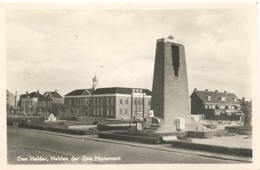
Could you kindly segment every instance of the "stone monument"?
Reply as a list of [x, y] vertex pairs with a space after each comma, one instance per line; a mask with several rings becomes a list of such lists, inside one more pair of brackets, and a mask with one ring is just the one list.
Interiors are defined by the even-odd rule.
[[157, 40], [156, 49], [154, 71], [153, 80], [152, 95], [152, 99], [151, 106], [154, 111], [154, 116], [161, 118], [164, 122], [164, 124], [168, 124], [172, 125], [175, 119], [184, 119], [186, 125], [191, 122], [190, 113], [190, 108], [188, 87], [187, 72], [186, 68], [185, 51], [183, 44], [175, 41], [173, 37], [169, 36], [170, 37], [159, 39]]

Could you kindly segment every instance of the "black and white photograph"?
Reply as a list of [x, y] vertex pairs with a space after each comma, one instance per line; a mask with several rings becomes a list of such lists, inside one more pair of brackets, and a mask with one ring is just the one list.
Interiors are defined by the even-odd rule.
[[2, 70], [5, 74], [1, 99], [3, 131], [5, 153], [0, 156], [6, 160], [6, 168], [11, 169], [14, 165], [19, 167], [51, 165], [68, 165], [72, 164], [76, 167], [82, 165], [93, 165], [93, 169], [100, 165], [150, 165], [159, 164], [159, 168], [165, 164], [172, 166], [177, 165], [241, 165], [237, 169], [260, 169], [255, 160], [257, 156], [257, 144], [259, 129], [254, 129], [260, 114], [255, 112], [259, 104], [258, 78], [259, 73], [258, 40], [258, 3], [233, 3], [209, 5], [205, 4], [189, 4], [183, 5], [173, 4], [95, 4], [66, 4], [46, 5], [29, 4], [2, 6], [1, 18], [2, 22], [1, 31], [3, 46], [1, 52]]

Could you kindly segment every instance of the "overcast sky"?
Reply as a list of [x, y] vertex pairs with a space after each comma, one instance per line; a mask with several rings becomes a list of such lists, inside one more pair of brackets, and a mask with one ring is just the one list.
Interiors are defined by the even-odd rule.
[[92, 78], [97, 75], [99, 82], [99, 87], [136, 87], [152, 89], [152, 85], [156, 40], [170, 35], [183, 42], [185, 47], [188, 76], [189, 90], [190, 95], [194, 88], [233, 92], [239, 97], [251, 98], [251, 73], [252, 41], [253, 36], [251, 22], [252, 16], [249, 10], [237, 9], [233, 10], [227, 9], [223, 10], [174, 9], [176, 10], [36, 10], [8, 11], [6, 17], [7, 89], [21, 93], [36, 91], [38, 88], [41, 92], [57, 90], [63, 95], [75, 89], [92, 88]]

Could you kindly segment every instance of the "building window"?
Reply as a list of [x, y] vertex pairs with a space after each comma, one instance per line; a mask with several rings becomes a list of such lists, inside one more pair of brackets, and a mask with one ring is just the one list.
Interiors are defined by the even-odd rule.
[[107, 108], [107, 116], [109, 116], [109, 108]]
[[128, 104], [128, 99], [126, 97], [125, 102], [125, 104], [129, 105]]
[[128, 109], [125, 109], [125, 115], [128, 115]]
[[226, 101], [226, 97], [220, 97], [221, 101]]
[[120, 99], [120, 104], [123, 104], [123, 99]]
[[107, 98], [107, 105], [109, 105], [109, 98]]
[[122, 113], [122, 109], [120, 109], [120, 115], [124, 114]]
[[114, 115], [113, 108], [111, 108], [111, 110], [110, 114], [113, 116]]
[[97, 98], [97, 105], [99, 105], [99, 98]]
[[148, 100], [148, 105], [151, 105], [151, 99]]
[[103, 98], [100, 99], [101, 105], [103, 105]]
[[220, 105], [220, 109], [225, 109], [225, 106], [224, 105]]
[[205, 109], [208, 109], [208, 105], [206, 103], [204, 106]]
[[88, 105], [88, 99], [85, 99], [85, 105]]
[[100, 115], [103, 115], [103, 108], [100, 108]]
[[215, 115], [220, 115], [221, 112], [219, 110], [215, 112]]
[[139, 98], [138, 100], [138, 104], [140, 105], [141, 104], [141, 100]]
[[99, 108], [97, 108], [97, 115], [99, 115]]
[[114, 102], [114, 98], [111, 98], [111, 104], [112, 106]]
[[94, 105], [96, 105], [96, 98], [94, 98]]
[[215, 109], [216, 105], [212, 104], [211, 104], [207, 106], [209, 107], [207, 108], [211, 109]]
[[94, 107], [93, 110], [93, 115], [97, 114], [95, 113], [96, 111]]

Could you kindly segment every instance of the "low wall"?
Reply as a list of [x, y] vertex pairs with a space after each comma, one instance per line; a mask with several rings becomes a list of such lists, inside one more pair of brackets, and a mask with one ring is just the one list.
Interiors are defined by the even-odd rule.
[[134, 127], [137, 125], [133, 123], [132, 122], [130, 127], [130, 124], [98, 124], [97, 127], [98, 130], [101, 131], [117, 130], [127, 130], [132, 127]]
[[68, 129], [84, 129], [95, 128], [98, 126], [96, 125], [71, 125], [73, 126], [68, 126]]
[[220, 146], [212, 145], [200, 144], [194, 143], [190, 143], [179, 141], [171, 141], [169, 142], [172, 146], [173, 147], [182, 148], [196, 150], [212, 152], [217, 153], [221, 153], [233, 155], [237, 155], [249, 157], [252, 157], [252, 149], [242, 148], [235, 148]]
[[96, 130], [81, 130], [67, 129], [59, 128], [49, 127], [39, 126], [27, 124], [25, 125], [19, 125], [19, 127], [26, 128], [34, 129], [39, 130], [43, 130], [55, 132], [70, 134], [77, 135], [97, 135], [98, 131]]

